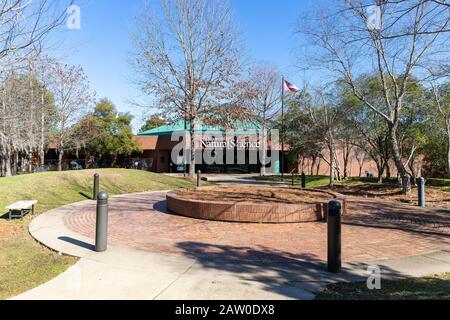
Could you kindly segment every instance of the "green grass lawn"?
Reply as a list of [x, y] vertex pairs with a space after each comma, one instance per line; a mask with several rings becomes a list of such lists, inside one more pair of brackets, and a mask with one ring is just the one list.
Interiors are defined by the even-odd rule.
[[16, 295], [38, 286], [54, 278], [61, 273], [65, 271], [78, 260], [72, 257], [61, 256], [45, 248], [33, 240], [24, 229], [24, 232], [17, 233], [13, 239], [0, 241], [0, 299], [5, 299]]
[[426, 183], [427, 186], [438, 187], [448, 192], [450, 192], [450, 179], [428, 179]]
[[[306, 187], [311, 189], [324, 187], [328, 186], [329, 182], [329, 177], [325, 176], [306, 176]], [[281, 180], [281, 177], [277, 175], [278, 176], [273, 176], [256, 177], [254, 178], [258, 181], [267, 182], [278, 182], [282, 181], [286, 183], [291, 184], [292, 180], [292, 175], [288, 174], [285, 174], [284, 179], [285, 180]], [[294, 176], [294, 181], [296, 185], [300, 185], [301, 183], [301, 178], [298, 174]]]
[[40, 201], [36, 208], [39, 213], [44, 212], [63, 205], [80, 201], [92, 196], [93, 174], [100, 173], [100, 191], [105, 191], [112, 195], [124, 194], [128, 193], [163, 190], [189, 187], [195, 185], [190, 181], [142, 171], [121, 169], [103, 169], [101, 170], [90, 170], [58, 172], [52, 172], [17, 176], [5, 178], [0, 178], [0, 213], [6, 213], [4, 207], [18, 200], [31, 199]]
[[92, 196], [92, 178], [95, 173], [99, 173], [101, 178], [100, 189], [112, 195], [140, 192], [166, 190], [190, 187], [195, 184], [190, 181], [142, 171], [110, 169], [92, 170], [42, 173], [4, 178], [0, 178], [0, 216], [4, 216], [0, 221], [0, 299], [6, 299], [31, 289], [52, 279], [75, 263], [77, 259], [58, 255], [36, 243], [28, 233], [28, 225], [32, 219], [28, 215], [23, 221], [15, 220], [11, 222], [7, 221], [5, 206], [19, 200], [34, 199], [40, 201], [35, 210], [39, 214], [60, 206], [80, 201]]
[[[307, 182], [307, 188], [321, 188], [329, 186], [329, 176], [306, 176]], [[433, 178], [427, 180], [426, 185], [430, 187], [434, 187], [450, 192], [450, 179], [437, 179]], [[344, 184], [350, 182], [358, 183], [375, 184], [379, 184], [377, 178], [356, 177], [352, 177], [347, 180], [343, 181], [335, 181], [335, 184]], [[291, 184], [292, 178], [291, 174], [285, 174], [283, 181], [280, 176], [275, 176], [255, 177], [257, 181], [273, 182], [277, 182], [284, 181], [286, 183]], [[301, 179], [300, 175], [294, 175], [294, 181], [296, 185], [301, 185]], [[384, 183], [393, 184], [397, 184], [397, 179], [391, 178], [392, 179], [385, 180]]]
[[382, 286], [381, 290], [368, 290], [366, 283], [340, 283], [331, 285], [317, 296], [315, 300], [450, 300], [450, 273], [443, 274], [426, 277], [403, 280], [387, 281], [382, 281]]

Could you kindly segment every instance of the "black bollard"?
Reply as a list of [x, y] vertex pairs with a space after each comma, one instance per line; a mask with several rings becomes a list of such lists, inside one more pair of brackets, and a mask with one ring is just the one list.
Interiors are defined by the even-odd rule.
[[328, 272], [333, 273], [340, 273], [342, 264], [341, 257], [341, 210], [342, 206], [339, 201], [334, 200], [328, 203]]
[[101, 192], [98, 194], [97, 201], [96, 224], [96, 235], [95, 252], [103, 252], [107, 250], [107, 242], [108, 220], [108, 194], [105, 192]]
[[417, 179], [418, 189], [418, 206], [424, 208], [426, 207], [425, 187], [425, 179], [422, 177], [421, 177]]
[[197, 173], [197, 188], [200, 188], [201, 186], [201, 173], [200, 169]]
[[99, 182], [100, 178], [99, 174], [95, 174], [94, 176], [93, 191], [93, 200], [97, 200], [97, 199], [99, 192]]
[[301, 185], [304, 190], [306, 187], [306, 176], [304, 172], [302, 172], [301, 179]]

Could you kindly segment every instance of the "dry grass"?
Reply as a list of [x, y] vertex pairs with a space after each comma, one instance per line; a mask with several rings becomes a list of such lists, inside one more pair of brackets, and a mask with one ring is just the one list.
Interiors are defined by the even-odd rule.
[[2, 240], [6, 240], [11, 238], [18, 234], [22, 233], [24, 228], [24, 226], [19, 224], [15, 224], [8, 222], [5, 220], [0, 220], [0, 244]]
[[[417, 205], [418, 199], [418, 192], [417, 188], [413, 188], [412, 193], [408, 195], [403, 195], [400, 186], [388, 184], [370, 184], [358, 182], [347, 182], [336, 185], [335, 190], [337, 192], [347, 195], [370, 198], [378, 198], [405, 203], [412, 205]], [[426, 201], [428, 207], [443, 208], [450, 209], [450, 193], [444, 189], [432, 187], [426, 187]]]
[[[412, 205], [417, 205], [418, 198], [417, 189], [414, 187], [410, 195], [401, 195], [401, 187], [395, 184], [392, 178], [388, 183], [380, 184], [376, 182], [376, 179], [360, 178], [352, 178], [348, 181], [336, 181], [334, 191], [347, 195], [371, 198], [377, 198], [405, 203]], [[441, 208], [450, 209], [450, 179], [428, 179], [426, 189], [426, 201], [428, 207]], [[329, 182], [329, 178], [324, 176], [307, 176], [307, 188], [319, 188], [327, 190]], [[268, 181], [280, 181], [280, 177], [276, 176], [270, 177], [258, 177], [257, 180]], [[295, 183], [297, 187], [300, 183], [300, 177], [295, 175]], [[291, 183], [291, 177], [285, 176], [284, 182]]]
[[285, 203], [292, 204], [326, 202], [335, 198], [331, 195], [324, 192], [287, 188], [280, 188], [252, 186], [228, 186], [226, 187], [209, 187], [198, 190], [185, 190], [179, 191], [179, 195], [184, 198], [202, 201], [211, 201], [251, 203]]
[[389, 281], [382, 281], [382, 286], [381, 290], [369, 290], [366, 283], [340, 283], [331, 285], [317, 296], [315, 300], [450, 300], [450, 273], [444, 273], [444, 274], [412, 279]]

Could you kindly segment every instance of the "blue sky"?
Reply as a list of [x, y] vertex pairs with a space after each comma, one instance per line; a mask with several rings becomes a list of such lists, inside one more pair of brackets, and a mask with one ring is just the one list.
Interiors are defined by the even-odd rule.
[[[97, 93], [98, 98], [106, 97], [112, 100], [121, 112], [131, 112], [135, 116], [134, 125], [135, 129], [139, 126], [145, 111], [132, 105], [129, 101], [133, 99], [144, 99], [139, 92], [130, 82], [133, 75], [126, 57], [132, 49], [129, 33], [134, 29], [134, 15], [141, 6], [144, 0], [80, 0], [79, 4], [81, 8], [81, 30], [70, 30], [58, 35], [64, 37], [63, 43], [54, 54], [68, 63], [82, 65], [87, 73], [92, 87]], [[298, 20], [302, 13], [309, 10], [312, 0], [281, 1], [269, 0], [230, 0], [235, 12], [235, 18], [243, 34], [243, 41], [250, 58], [256, 62], [266, 61], [276, 65], [290, 81], [300, 85], [305, 75], [294, 67], [296, 60], [299, 56], [298, 45], [298, 40], [293, 34]]]

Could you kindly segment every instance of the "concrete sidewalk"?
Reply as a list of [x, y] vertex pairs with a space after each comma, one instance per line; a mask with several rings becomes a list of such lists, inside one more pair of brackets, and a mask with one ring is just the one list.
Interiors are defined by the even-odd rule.
[[58, 208], [36, 218], [30, 225], [30, 232], [33, 237], [46, 246], [58, 252], [79, 257], [79, 262], [67, 271], [48, 283], [16, 297], [14, 299], [44, 300], [51, 299], [61, 300], [70, 299], [141, 299], [145, 300], [160, 299], [187, 299], [191, 300], [204, 299], [245, 300], [284, 299], [312, 299], [329, 284], [338, 281], [364, 281], [367, 277], [367, 265], [377, 265], [381, 267], [383, 279], [426, 275], [450, 271], [450, 252], [446, 251], [403, 259], [364, 263], [346, 264], [342, 274], [335, 275], [325, 272], [326, 266], [322, 263], [311, 263], [306, 260], [288, 264], [279, 261], [265, 262], [255, 267], [244, 266], [245, 260], [241, 263], [225, 258], [221, 261], [187, 257], [183, 255], [174, 255], [146, 252], [123, 247], [111, 246], [106, 253], [94, 253], [92, 239], [77, 234], [67, 228], [64, 223], [65, 216], [88, 204], [94, 206], [94, 201], [85, 201], [80, 203]]

